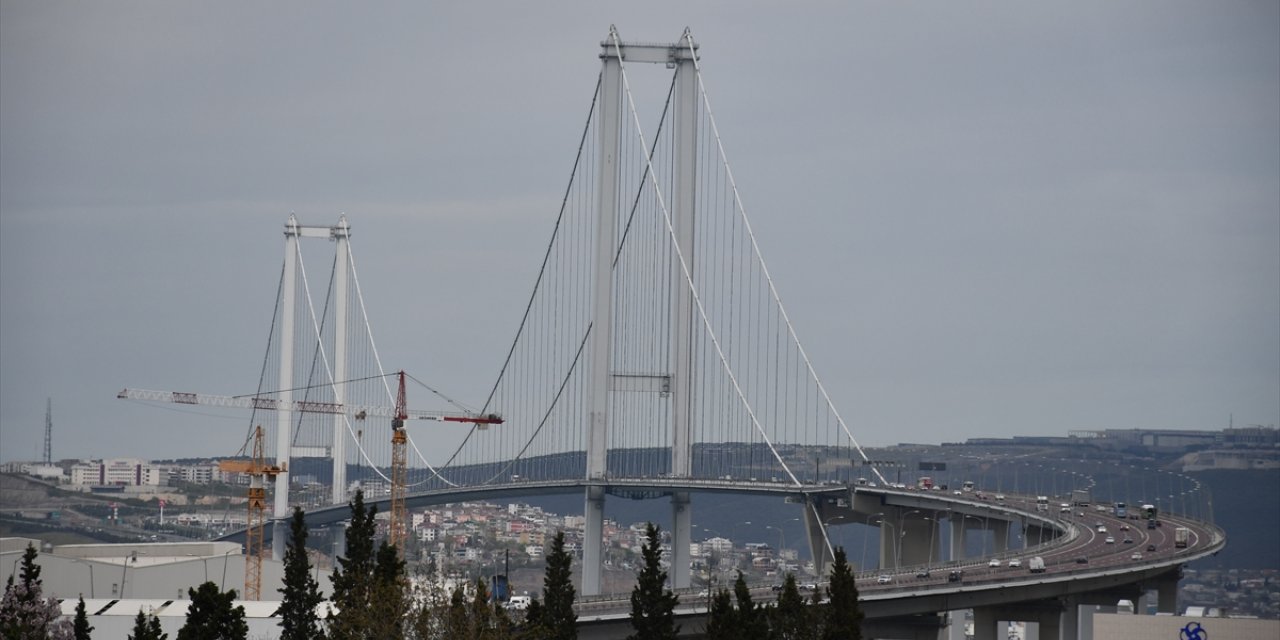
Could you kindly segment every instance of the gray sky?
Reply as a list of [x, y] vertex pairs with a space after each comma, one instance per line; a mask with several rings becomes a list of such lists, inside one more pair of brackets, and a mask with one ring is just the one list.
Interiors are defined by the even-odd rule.
[[863, 444], [952, 441], [968, 437], [1055, 434], [1094, 427], [1209, 428], [1280, 421], [1280, 7], [1276, 2], [979, 3], [809, 3], [797, 7], [732, 3], [384, 3], [371, 10], [343, 3], [83, 3], [0, 1], [0, 460], [40, 458], [46, 396], [54, 397], [55, 457], [227, 455], [239, 447], [245, 421], [166, 411], [113, 399], [123, 386], [242, 394], [256, 387], [281, 263], [283, 223], [292, 210], [307, 224], [330, 224], [344, 211], [354, 228], [353, 247], [383, 360], [478, 405], [510, 342], [559, 204], [599, 67], [598, 45], [613, 22], [626, 40], [674, 41], [687, 25], [700, 43], [705, 80], [745, 203], [781, 293], [820, 375]]

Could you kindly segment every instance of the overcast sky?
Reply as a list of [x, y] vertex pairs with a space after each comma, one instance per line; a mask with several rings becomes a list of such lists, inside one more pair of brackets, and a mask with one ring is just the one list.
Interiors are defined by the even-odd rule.
[[46, 396], [54, 398], [54, 457], [228, 455], [242, 442], [244, 418], [212, 418], [115, 400], [122, 387], [242, 393], [256, 389], [282, 258], [282, 227], [291, 210], [306, 224], [329, 225], [344, 211], [353, 227], [352, 245], [383, 360], [476, 405], [482, 402], [514, 333], [562, 195], [599, 68], [599, 43], [614, 23], [625, 40], [674, 41], [688, 25], [700, 44], [704, 77], [739, 186], [784, 301], [819, 374], [864, 445], [949, 441], [978, 436], [1059, 435], [1076, 428], [1208, 428], [1280, 422], [1280, 6], [1270, 2], [878, 3], [383, 3], [95, 3], [0, 1], [0, 460], [41, 457]]

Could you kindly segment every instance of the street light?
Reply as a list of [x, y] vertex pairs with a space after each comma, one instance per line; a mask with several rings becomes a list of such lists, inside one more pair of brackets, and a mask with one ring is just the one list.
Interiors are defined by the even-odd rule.
[[779, 544], [778, 551], [780, 555], [781, 551], [785, 546], [785, 538], [783, 530], [781, 528], [770, 525], [766, 525], [765, 528], [770, 529], [776, 530], [779, 534]]
[[94, 589], [94, 577], [93, 564], [90, 562], [75, 558], [68, 558], [71, 562], [83, 565], [88, 567], [90, 574], [90, 584], [91, 598], [95, 598]]

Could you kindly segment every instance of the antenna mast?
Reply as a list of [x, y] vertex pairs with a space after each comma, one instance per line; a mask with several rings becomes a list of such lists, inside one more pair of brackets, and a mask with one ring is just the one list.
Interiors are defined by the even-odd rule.
[[44, 445], [43, 461], [45, 465], [52, 465], [52, 429], [51, 398], [47, 398], [46, 419]]

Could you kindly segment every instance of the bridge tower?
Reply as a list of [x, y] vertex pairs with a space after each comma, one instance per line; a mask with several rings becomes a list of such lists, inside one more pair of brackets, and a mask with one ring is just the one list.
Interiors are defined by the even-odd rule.
[[[599, 102], [597, 189], [597, 215], [588, 404], [586, 480], [600, 482], [586, 490], [582, 594], [595, 595], [600, 593], [604, 495], [607, 472], [607, 436], [612, 382], [613, 262], [617, 249], [619, 144], [625, 125], [622, 118], [622, 62], [663, 64], [676, 70], [677, 89], [674, 107], [675, 178], [671, 209], [677, 244], [692, 271], [697, 147], [698, 84], [695, 63], [697, 46], [687, 28], [679, 42], [668, 44], [629, 44], [621, 42], [613, 26], [601, 47], [602, 71]], [[692, 427], [691, 423], [693, 360], [691, 347], [695, 320], [693, 296], [679, 263], [672, 261], [672, 282], [679, 283], [671, 314], [671, 403], [672, 409], [671, 476], [688, 477], [692, 472]], [[688, 491], [673, 493], [673, 587], [680, 588], [690, 586], [689, 560], [692, 516]]]
[[[331, 239], [336, 242], [335, 297], [336, 308], [334, 342], [334, 381], [344, 381], [347, 377], [346, 365], [347, 351], [346, 307], [348, 303], [348, 239], [351, 231], [343, 215], [335, 226], [302, 226], [291, 213], [285, 225], [285, 258], [281, 297], [281, 319], [279, 384], [281, 391], [279, 395], [280, 408], [277, 415], [276, 448], [277, 465], [281, 470], [275, 477], [273, 512], [272, 554], [276, 558], [283, 558], [285, 544], [288, 539], [287, 519], [289, 515], [288, 495], [291, 446], [294, 358], [295, 320], [293, 312], [297, 301], [296, 283], [298, 268], [298, 239], [303, 237]], [[332, 451], [333, 471], [332, 501], [335, 505], [345, 502], [345, 428], [342, 424], [343, 415], [335, 415]], [[344, 403], [344, 384], [334, 386], [335, 402]]]

